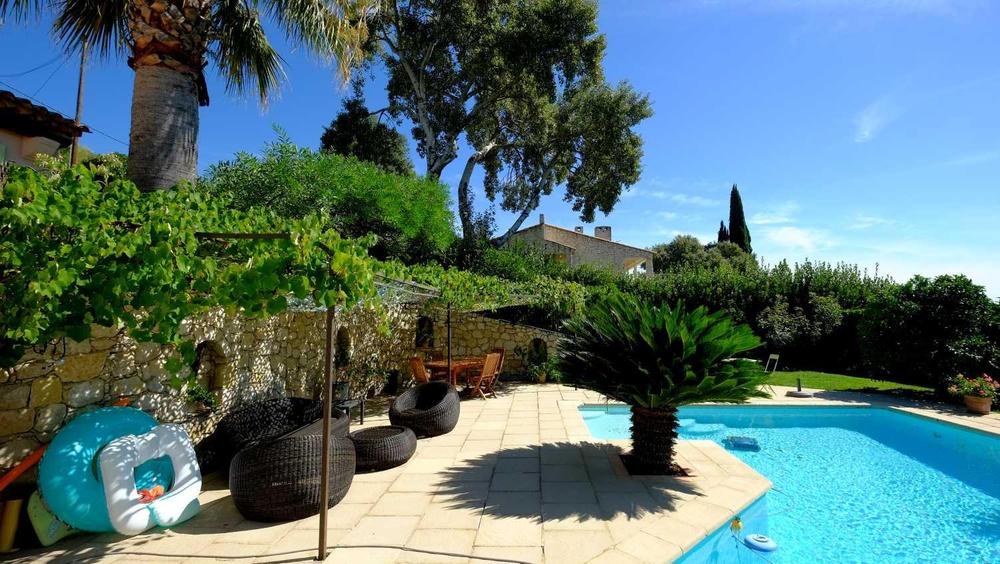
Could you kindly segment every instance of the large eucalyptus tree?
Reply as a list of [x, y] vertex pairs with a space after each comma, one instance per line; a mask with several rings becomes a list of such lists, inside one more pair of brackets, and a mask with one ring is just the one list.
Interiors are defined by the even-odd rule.
[[566, 184], [567, 198], [585, 221], [592, 221], [594, 210], [610, 211], [624, 188], [638, 179], [642, 140], [631, 129], [651, 113], [648, 100], [624, 84], [614, 88], [604, 82], [601, 66], [606, 38], [597, 29], [597, 4], [592, 0], [383, 0], [384, 7], [373, 20], [371, 37], [389, 72], [388, 92], [391, 112], [414, 123], [413, 133], [428, 176], [439, 179], [446, 167], [457, 159], [462, 138], [472, 147], [458, 184], [458, 213], [466, 240], [479, 236], [474, 214], [470, 181], [477, 166], [486, 168], [486, 195], [519, 218], [496, 242], [503, 242], [556, 186]]
[[0, 16], [11, 14], [20, 20], [39, 13], [51, 5], [55, 10], [54, 33], [70, 51], [86, 43], [103, 56], [127, 53], [127, 64], [135, 70], [129, 145], [128, 176], [143, 190], [166, 189], [183, 180], [194, 180], [197, 173], [197, 139], [199, 127], [199, 106], [208, 106], [209, 98], [204, 72], [209, 60], [213, 61], [232, 94], [256, 94], [264, 104], [283, 78], [281, 59], [265, 35], [262, 19], [266, 17], [277, 24], [290, 39], [322, 57], [339, 60], [341, 74], [346, 75], [367, 36], [367, 22], [377, 6], [377, 0], [62, 0], [51, 4], [43, 0], [0, 0]]

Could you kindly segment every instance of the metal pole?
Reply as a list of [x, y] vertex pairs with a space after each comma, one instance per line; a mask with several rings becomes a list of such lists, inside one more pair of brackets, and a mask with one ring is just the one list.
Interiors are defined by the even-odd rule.
[[326, 317], [326, 337], [324, 363], [324, 388], [320, 398], [323, 403], [323, 439], [321, 459], [321, 479], [319, 515], [320, 519], [317, 560], [324, 561], [327, 555], [327, 534], [330, 451], [330, 420], [332, 412], [332, 371], [334, 340], [334, 309], [328, 307]]
[[[87, 58], [88, 43], [85, 40], [82, 45], [76, 105], [76, 111], [74, 123], [78, 130], [81, 125], [83, 101], [85, 66]], [[79, 160], [79, 135], [74, 135], [72, 140], [70, 158], [70, 165], [78, 164]]]
[[447, 328], [447, 345], [448, 377], [450, 382], [452, 375], [452, 315], [451, 317], [452, 309], [450, 302], [447, 307], [447, 320], [446, 324]]

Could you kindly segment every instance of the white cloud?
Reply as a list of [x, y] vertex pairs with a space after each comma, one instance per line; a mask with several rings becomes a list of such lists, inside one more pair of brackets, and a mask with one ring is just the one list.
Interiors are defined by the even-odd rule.
[[658, 218], [665, 220], [672, 220], [678, 218], [678, 213], [669, 211], [661, 211], [654, 214]]
[[793, 223], [795, 214], [799, 211], [800, 207], [796, 201], [788, 201], [784, 203], [770, 208], [764, 211], [753, 214], [748, 221], [749, 224], [756, 225], [768, 225]]
[[895, 120], [901, 115], [903, 110], [890, 96], [886, 95], [871, 103], [861, 110], [855, 118], [855, 131], [854, 140], [858, 143], [867, 143], [880, 133], [888, 124]]
[[886, 218], [879, 216], [862, 213], [856, 213], [851, 219], [847, 225], [848, 229], [863, 230], [875, 227], [896, 225], [899, 223], [895, 220]]
[[992, 150], [966, 154], [957, 156], [940, 162], [940, 166], [968, 166], [989, 163], [1000, 159], [1000, 150]]
[[764, 230], [764, 239], [774, 245], [789, 251], [796, 251], [813, 252], [818, 249], [826, 247], [831, 244], [828, 234], [823, 231], [790, 226], [783, 226]]
[[662, 193], [661, 197], [678, 204], [700, 206], [708, 207], [717, 206], [722, 204], [721, 200], [716, 200], [697, 195], [686, 194], [682, 193]]

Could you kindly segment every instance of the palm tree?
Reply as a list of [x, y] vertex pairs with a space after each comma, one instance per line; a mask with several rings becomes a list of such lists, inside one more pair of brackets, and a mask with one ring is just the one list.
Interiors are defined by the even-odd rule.
[[[197, 140], [199, 125], [199, 107], [210, 103], [203, 71], [210, 58], [226, 81], [228, 91], [238, 94], [256, 93], [264, 104], [283, 78], [281, 59], [266, 37], [261, 21], [261, 10], [281, 27], [290, 38], [324, 58], [337, 58], [343, 76], [355, 62], [367, 37], [367, 23], [379, 0], [64, 0], [56, 3], [55, 34], [70, 51], [87, 44], [103, 56], [128, 51], [128, 65], [135, 70], [128, 164], [128, 175], [143, 191], [168, 188], [183, 180], [194, 181], [197, 171]], [[43, 0], [0, 0], [0, 15], [13, 14], [18, 20], [37, 13], [50, 4]]]
[[630, 470], [653, 474], [672, 474], [680, 471], [673, 462], [678, 423], [677, 408], [684, 405], [705, 402], [739, 403], [753, 397], [766, 397], [760, 388], [766, 378], [758, 363], [732, 356], [757, 348], [762, 343], [746, 325], [736, 325], [722, 312], [710, 313], [703, 306], [688, 312], [680, 302], [674, 307], [649, 305], [634, 298], [619, 294], [601, 300], [589, 307], [584, 316], [571, 319], [563, 325], [568, 334], [560, 348], [561, 369], [565, 378], [631, 406], [633, 448], [629, 462]]

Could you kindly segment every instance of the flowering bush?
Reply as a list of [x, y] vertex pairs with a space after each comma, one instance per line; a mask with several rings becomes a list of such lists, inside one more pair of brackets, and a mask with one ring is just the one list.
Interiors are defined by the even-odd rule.
[[947, 391], [958, 396], [970, 396], [984, 398], [995, 398], [1000, 390], [1000, 384], [986, 374], [976, 378], [968, 378], [960, 374], [953, 379], [953, 380]]

